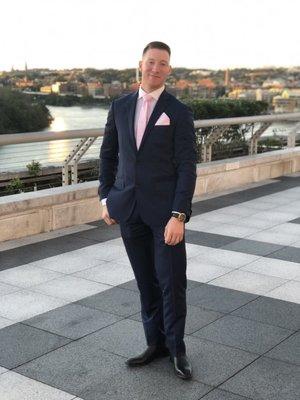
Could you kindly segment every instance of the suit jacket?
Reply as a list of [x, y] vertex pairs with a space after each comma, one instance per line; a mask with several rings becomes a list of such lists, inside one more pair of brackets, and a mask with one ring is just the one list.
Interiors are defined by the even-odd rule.
[[[99, 191], [100, 199], [107, 198], [107, 205], [110, 216], [120, 222], [125, 222], [130, 216], [137, 202], [142, 219], [150, 225], [163, 225], [170, 219], [172, 210], [186, 213], [188, 220], [191, 214], [191, 202], [194, 191], [196, 178], [196, 141], [192, 114], [190, 110], [173, 96], [164, 90], [158, 100], [148, 122], [139, 150], [136, 146], [134, 127], [134, 118], [138, 92], [114, 100], [109, 111], [100, 153], [100, 184]], [[164, 111], [170, 118], [170, 125], [155, 125], [158, 119]]]

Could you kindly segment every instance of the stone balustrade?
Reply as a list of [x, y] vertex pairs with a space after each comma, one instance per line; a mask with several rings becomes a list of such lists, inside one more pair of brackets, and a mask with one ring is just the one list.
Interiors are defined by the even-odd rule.
[[[97, 195], [98, 181], [83, 183], [34, 192], [17, 194], [0, 198], [0, 241], [10, 240], [80, 224], [92, 222], [101, 218], [101, 206]], [[198, 164], [197, 169], [197, 180], [195, 192], [195, 197], [235, 188], [252, 183], [274, 178], [300, 171], [300, 147], [295, 147], [256, 155]]]

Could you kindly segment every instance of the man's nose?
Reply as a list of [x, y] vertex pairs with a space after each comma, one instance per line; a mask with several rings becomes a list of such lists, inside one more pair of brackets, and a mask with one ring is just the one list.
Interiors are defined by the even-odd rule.
[[153, 64], [152, 69], [153, 72], [158, 72], [159, 70], [159, 64]]

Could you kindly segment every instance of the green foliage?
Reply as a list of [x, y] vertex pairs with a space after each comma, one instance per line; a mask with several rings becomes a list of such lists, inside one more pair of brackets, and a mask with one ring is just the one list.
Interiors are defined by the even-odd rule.
[[0, 88], [0, 134], [30, 132], [42, 130], [50, 125], [52, 118], [50, 113], [46, 106], [42, 104], [32, 103], [30, 98], [20, 92], [12, 91], [6, 88]]
[[16, 193], [21, 192], [24, 187], [24, 185], [20, 178], [13, 178], [9, 183], [6, 188], [9, 193]]
[[225, 99], [183, 99], [183, 102], [191, 108], [193, 112], [195, 120], [202, 119], [228, 118], [233, 117], [240, 117], [245, 116], [258, 115], [267, 113], [268, 107], [268, 103], [261, 101], [241, 100]]
[[32, 162], [26, 165], [27, 168], [30, 176], [34, 176], [35, 177], [39, 175], [41, 171], [41, 163], [37, 161], [32, 160]]
[[112, 101], [108, 99], [97, 99], [87, 95], [80, 97], [73, 95], [67, 95], [63, 96], [53, 93], [46, 96], [42, 96], [38, 94], [34, 96], [37, 102], [44, 104], [55, 106], [60, 106], [67, 107], [74, 106], [99, 105], [97, 104], [106, 106]]
[[268, 137], [259, 140], [258, 145], [259, 149], [266, 149], [271, 148], [269, 149], [275, 148], [279, 149], [283, 148], [284, 142], [283, 144], [283, 139], [276, 137]]

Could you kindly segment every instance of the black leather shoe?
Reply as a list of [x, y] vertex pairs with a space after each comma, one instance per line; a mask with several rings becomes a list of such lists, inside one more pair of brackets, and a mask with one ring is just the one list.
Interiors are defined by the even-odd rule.
[[175, 357], [172, 357], [169, 359], [173, 362], [174, 366], [175, 373], [179, 378], [184, 379], [191, 379], [192, 377], [192, 368], [190, 363], [186, 355], [185, 354], [183, 355], [179, 355]]
[[141, 354], [135, 357], [131, 358], [126, 361], [127, 366], [133, 367], [138, 366], [142, 366], [148, 364], [154, 360], [155, 359], [168, 356], [170, 354], [168, 349], [166, 347], [158, 346], [148, 346], [146, 350]]

